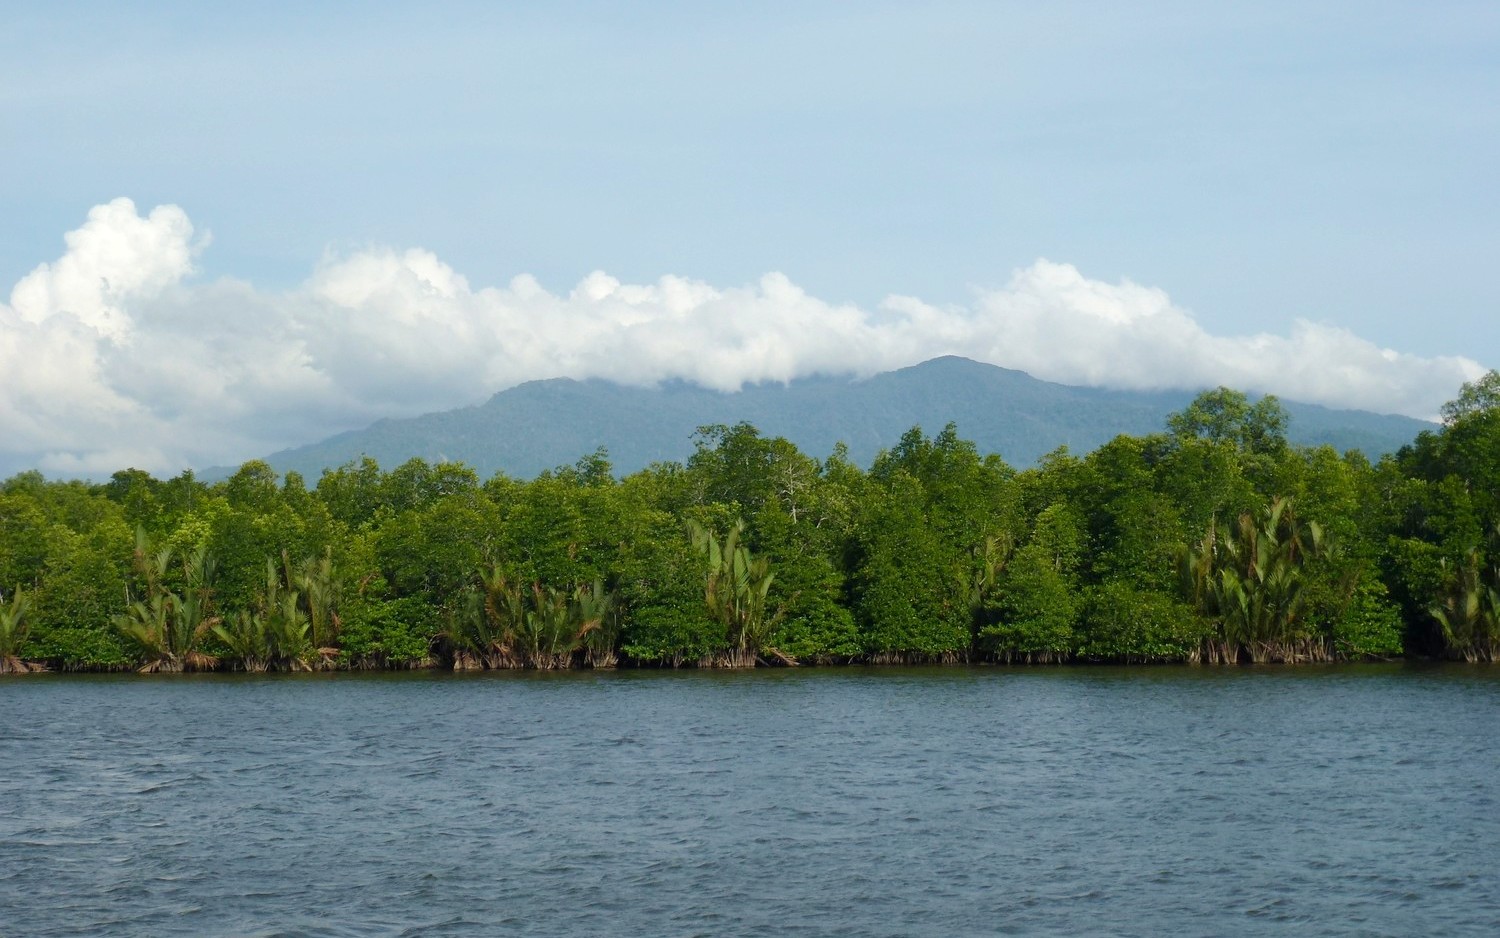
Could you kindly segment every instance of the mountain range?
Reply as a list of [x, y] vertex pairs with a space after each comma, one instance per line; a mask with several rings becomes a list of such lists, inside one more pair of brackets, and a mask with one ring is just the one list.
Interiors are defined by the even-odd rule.
[[[409, 418], [381, 420], [368, 427], [270, 455], [266, 461], [279, 472], [295, 470], [314, 482], [324, 469], [369, 456], [388, 470], [413, 457], [467, 463], [485, 477], [497, 471], [525, 479], [605, 447], [616, 474], [627, 474], [658, 461], [684, 461], [693, 451], [693, 433], [700, 426], [748, 421], [767, 436], [784, 436], [810, 455], [824, 457], [842, 440], [855, 464], [865, 466], [915, 424], [934, 434], [952, 420], [962, 438], [974, 441], [982, 453], [998, 453], [1011, 465], [1023, 469], [1062, 445], [1082, 455], [1120, 434], [1142, 435], [1164, 430], [1166, 416], [1189, 405], [1195, 391], [1140, 392], [1077, 387], [1042, 381], [1022, 372], [956, 357], [946, 357], [866, 378], [820, 377], [753, 385], [729, 394], [678, 381], [647, 389], [598, 380], [553, 379], [532, 381], [497, 393], [483, 404]], [[1411, 418], [1283, 401], [1290, 418], [1287, 437], [1295, 443], [1360, 449], [1373, 458], [1401, 447], [1433, 424]]]

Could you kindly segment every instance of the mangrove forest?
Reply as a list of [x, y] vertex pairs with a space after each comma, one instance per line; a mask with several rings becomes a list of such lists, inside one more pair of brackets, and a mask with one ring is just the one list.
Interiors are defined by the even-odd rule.
[[465, 465], [414, 460], [387, 470], [368, 459], [326, 471], [315, 483], [255, 460], [213, 485], [187, 472], [165, 481], [128, 468], [101, 484], [53, 481], [28, 471], [0, 483], [0, 670], [295, 670], [442, 667], [458, 670], [957, 662], [1283, 663], [1419, 656], [1491, 662], [1500, 650], [1500, 373], [1464, 385], [1433, 428], [1388, 458], [1288, 444], [1282, 406], [1223, 388], [1204, 393], [1153, 436], [1120, 436], [1085, 456], [1060, 449], [1023, 471], [965, 441], [951, 424], [932, 437], [917, 427], [863, 468], [838, 449], [820, 460], [747, 424], [700, 427], [692, 457], [616, 478], [603, 450], [529, 480], [479, 476]]

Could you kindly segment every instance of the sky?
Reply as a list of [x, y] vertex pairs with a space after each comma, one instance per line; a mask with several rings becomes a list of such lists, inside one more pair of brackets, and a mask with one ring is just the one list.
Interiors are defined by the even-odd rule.
[[1485, 3], [806, 3], [334, 4], [6, 3], [0, 20], [0, 470], [100, 477], [130, 465], [160, 474], [242, 461], [386, 418], [470, 405], [520, 381], [565, 375], [646, 384], [677, 377], [724, 389], [815, 374], [866, 375], [945, 354], [961, 354], [1067, 383], [1126, 388], [1229, 386], [1311, 402], [1427, 417], [1500, 359], [1495, 271], [1500, 268], [1500, 5]]

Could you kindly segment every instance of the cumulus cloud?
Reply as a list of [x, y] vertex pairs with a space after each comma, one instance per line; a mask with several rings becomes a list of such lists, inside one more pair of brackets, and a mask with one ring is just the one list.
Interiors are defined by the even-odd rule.
[[1430, 417], [1461, 383], [1483, 373], [1479, 363], [1460, 357], [1421, 358], [1381, 348], [1343, 328], [1301, 321], [1286, 335], [1212, 336], [1159, 288], [1091, 280], [1070, 265], [1041, 260], [1014, 273], [1004, 288], [977, 291], [968, 305], [939, 307], [898, 295], [871, 309], [827, 303], [774, 272], [751, 284], [725, 288], [670, 275], [650, 284], [626, 284], [597, 271], [565, 293], [553, 293], [525, 274], [503, 286], [478, 288], [429, 251], [376, 248], [324, 260], [299, 289], [273, 293], [236, 280], [193, 282], [194, 259], [206, 245], [180, 207], [162, 205], [143, 216], [124, 198], [93, 208], [83, 226], [66, 235], [67, 252], [23, 277], [0, 310], [0, 466], [99, 476], [129, 465], [164, 472], [249, 458], [388, 417], [462, 406], [525, 380], [563, 376], [645, 385], [678, 378], [731, 393], [749, 382], [784, 381], [815, 374], [867, 375], [946, 354], [963, 355], [1066, 383], [1141, 389], [1229, 386], [1313, 402]]
[[103, 337], [118, 342], [128, 340], [132, 321], [123, 306], [133, 299], [148, 297], [177, 282], [191, 271], [195, 246], [190, 243], [193, 229], [185, 213], [177, 206], [158, 206], [145, 219], [138, 216], [132, 200], [121, 198], [92, 209], [84, 225], [64, 236], [69, 250], [54, 264], [41, 264], [14, 287], [9, 304], [22, 321], [38, 325], [60, 315], [71, 316]]

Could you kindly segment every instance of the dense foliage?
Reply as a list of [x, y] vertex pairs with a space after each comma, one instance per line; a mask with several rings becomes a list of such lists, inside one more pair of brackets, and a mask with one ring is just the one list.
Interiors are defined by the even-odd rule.
[[325, 472], [315, 486], [252, 461], [218, 485], [123, 470], [102, 485], [48, 481], [32, 471], [0, 483], [0, 669], [280, 670], [441, 665], [460, 669], [948, 661], [1289, 662], [1417, 654], [1492, 661], [1500, 654], [1500, 375], [1491, 372], [1444, 409], [1444, 423], [1375, 465], [1358, 452], [1290, 446], [1280, 405], [1223, 389], [1203, 394], [1154, 436], [1117, 438], [1084, 457], [1062, 450], [1020, 472], [946, 428], [931, 438], [915, 427], [864, 471], [840, 448], [821, 462], [747, 424], [701, 428], [693, 457], [615, 479], [603, 450], [527, 481], [414, 459], [387, 472], [368, 459]]

